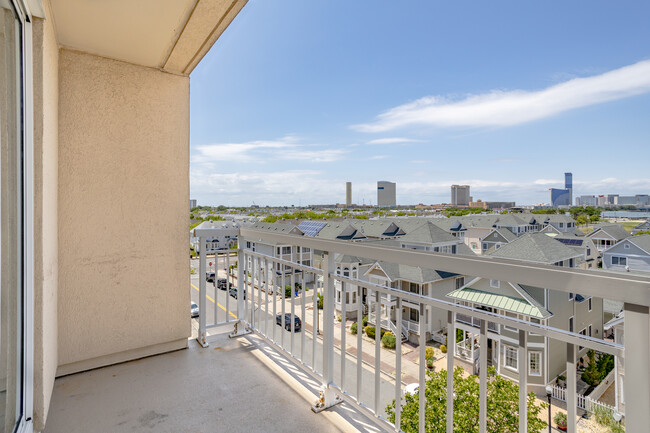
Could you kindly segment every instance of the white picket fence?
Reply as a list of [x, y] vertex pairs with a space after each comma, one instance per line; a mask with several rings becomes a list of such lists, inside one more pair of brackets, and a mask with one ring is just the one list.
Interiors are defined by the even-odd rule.
[[[614, 407], [593, 399], [591, 397], [582, 395], [576, 393], [577, 407], [584, 410], [588, 412], [594, 412], [597, 406], [607, 410], [612, 412], [616, 411]], [[567, 392], [566, 388], [563, 388], [553, 384], [553, 389], [552, 396], [554, 399], [566, 402], [566, 396]]]

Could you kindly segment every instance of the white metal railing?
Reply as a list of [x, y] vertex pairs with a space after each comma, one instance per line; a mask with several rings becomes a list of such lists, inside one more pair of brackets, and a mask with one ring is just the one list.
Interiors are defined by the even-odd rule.
[[419, 323], [414, 322], [407, 320], [402, 320], [402, 324], [403, 328], [405, 328], [409, 331], [414, 333], [415, 334], [419, 334], [420, 332], [420, 327]]
[[[480, 327], [481, 320], [466, 314], [456, 313], [456, 320], [461, 323], [462, 323], [478, 328]], [[499, 328], [497, 324], [488, 320], [487, 328], [488, 326], [488, 331], [499, 334]]]
[[[579, 398], [576, 392], [576, 358], [579, 345], [622, 358], [627, 353], [625, 384], [627, 411], [626, 423], [629, 431], [643, 431], [650, 422], [650, 374], [647, 367], [650, 350], [649, 328], [650, 278], [632, 275], [570, 269], [488, 257], [472, 257], [433, 253], [369, 244], [327, 240], [242, 228], [239, 237], [241, 246], [246, 238], [259, 243], [274, 242], [322, 251], [322, 264], [320, 268], [305, 266], [295, 259], [289, 261], [246, 250], [238, 250], [238, 261], [245, 263], [250, 257], [252, 264], [245, 276], [241, 264], [238, 268], [237, 291], [248, 294], [245, 301], [241, 295], [237, 300], [235, 336], [253, 331], [286, 353], [288, 358], [324, 384], [322, 408], [343, 399], [387, 429], [394, 429], [400, 425], [402, 394], [400, 381], [393, 381], [395, 403], [395, 426], [384, 419], [382, 407], [386, 384], [382, 387], [380, 331], [375, 334], [374, 367], [370, 373], [363, 367], [361, 331], [357, 333], [357, 356], [347, 355], [346, 331], [339, 334], [341, 344], [334, 345], [334, 280], [357, 286], [359, 300], [364, 290], [376, 313], [380, 312], [382, 295], [391, 295], [396, 301], [396, 325], [399, 334], [406, 323], [401, 318], [402, 302], [416, 304], [420, 310], [418, 327], [423, 329], [426, 307], [446, 311], [448, 335], [455, 336], [456, 313], [479, 321], [479, 346], [487, 347], [488, 322], [517, 329], [519, 337], [519, 359], [525, 359], [529, 332], [563, 343], [566, 347], [567, 383], [566, 395], [570, 433], [576, 433], [576, 410]], [[343, 254], [462, 274], [509, 281], [566, 292], [579, 292], [584, 295], [625, 301], [625, 347], [611, 342], [455, 304], [446, 300], [423, 296], [335, 274], [334, 254]], [[277, 264], [286, 265], [294, 269], [289, 276], [282, 275], [280, 286], [290, 282], [291, 287], [295, 287], [296, 271], [322, 277], [322, 283], [313, 287], [298, 299], [293, 289], [287, 298], [282, 290], [257, 290], [251, 283], [259, 273], [260, 262], [267, 271]], [[479, 429], [485, 431], [487, 420], [487, 358], [480, 357]], [[527, 414], [527, 363], [519, 362], [519, 413]], [[446, 425], [449, 433], [453, 425], [453, 374], [447, 376], [447, 398]], [[419, 389], [425, 388], [425, 332], [419, 334]], [[299, 314], [303, 325], [300, 333], [284, 331], [286, 311], [291, 321]], [[425, 394], [419, 393], [419, 432], [425, 432]], [[397, 339], [395, 363], [395, 377], [401, 377], [401, 341]], [[201, 313], [199, 339], [205, 345], [205, 315]], [[201, 303], [205, 306], [208, 293], [205, 281], [201, 278]], [[324, 307], [322, 316], [318, 315], [317, 292], [322, 294]], [[527, 432], [527, 418], [523, 415], [519, 420], [519, 432]], [[312, 330], [307, 328], [306, 306], [310, 304]], [[453, 370], [455, 357], [447, 355], [447, 371]], [[356, 381], [346, 375], [346, 367], [356, 370]], [[204, 275], [205, 257], [201, 255], [200, 276]], [[225, 322], [213, 321], [213, 326], [229, 323], [227, 314]], [[280, 326], [275, 326], [277, 312], [281, 315]], [[358, 318], [365, 306], [358, 302]], [[277, 284], [276, 278], [267, 278], [268, 284]], [[342, 320], [347, 315], [343, 309]]]
[[[380, 326], [385, 329], [388, 329], [394, 336], [398, 336], [398, 330], [396, 325], [393, 321], [386, 317], [380, 317]], [[368, 323], [372, 323], [372, 324], [376, 325], [376, 313], [372, 312], [368, 314]], [[409, 338], [403, 326], [401, 332], [401, 337], [403, 340]]]

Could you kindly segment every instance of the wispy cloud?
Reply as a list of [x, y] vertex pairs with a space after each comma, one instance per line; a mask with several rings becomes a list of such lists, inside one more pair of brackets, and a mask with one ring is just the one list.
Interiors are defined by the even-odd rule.
[[379, 115], [374, 122], [351, 126], [355, 130], [372, 133], [386, 132], [409, 126], [460, 127], [499, 127], [516, 125], [552, 116], [569, 110], [650, 92], [650, 60], [646, 60], [598, 75], [581, 78], [576, 78], [536, 91], [514, 90], [510, 91], [494, 90], [484, 94], [470, 95], [460, 100], [452, 100], [439, 96], [427, 96], [410, 103], [395, 107]]
[[299, 160], [317, 162], [333, 162], [344, 158], [350, 151], [346, 149], [329, 148], [321, 145], [301, 143], [297, 137], [287, 136], [277, 140], [260, 140], [237, 143], [220, 143], [196, 146], [190, 162], [196, 164], [222, 161], [235, 162], [253, 162], [262, 163], [277, 160]]
[[385, 159], [389, 157], [388, 155], [373, 155], [375, 156], [371, 156], [370, 159], [375, 160]]
[[407, 143], [422, 142], [423, 140], [414, 139], [398, 137], [387, 137], [389, 138], [384, 138], [371, 140], [366, 143], [369, 144], [373, 144], [371, 145], [380, 144], [392, 144]]

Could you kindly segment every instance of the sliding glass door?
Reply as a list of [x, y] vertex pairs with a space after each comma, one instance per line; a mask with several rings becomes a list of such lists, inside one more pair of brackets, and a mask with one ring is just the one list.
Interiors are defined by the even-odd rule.
[[0, 300], [0, 433], [6, 433], [25, 430], [30, 420], [31, 407], [27, 407], [27, 397], [31, 397], [31, 389], [27, 385], [27, 361], [31, 327], [26, 326], [26, 319], [30, 315], [26, 307], [31, 300], [30, 263], [28, 256], [31, 252], [29, 234], [26, 230], [26, 211], [31, 202], [25, 198], [26, 185], [29, 181], [27, 174], [31, 173], [28, 162], [29, 153], [26, 144], [28, 119], [26, 107], [31, 107], [31, 103], [26, 103], [26, 49], [29, 45], [25, 40], [26, 19], [24, 11], [16, 1], [0, 0], [0, 164], [1, 168], [0, 183], [0, 253], [1, 257], [0, 272], [1, 287]]

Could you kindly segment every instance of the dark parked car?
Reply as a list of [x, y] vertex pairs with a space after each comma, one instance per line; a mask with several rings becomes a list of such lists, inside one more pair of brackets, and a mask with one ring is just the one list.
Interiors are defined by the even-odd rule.
[[225, 290], [228, 288], [229, 288], [233, 287], [232, 283], [228, 283], [228, 282], [225, 278], [221, 278], [217, 280], [217, 288], [221, 290]]
[[[301, 328], [301, 321], [299, 317], [298, 316], [294, 316], [294, 327], [293, 331], [296, 332], [300, 332]], [[286, 330], [290, 331], [291, 325], [291, 314], [289, 313], [285, 313], [285, 324], [284, 326]], [[282, 326], [282, 316], [283, 315], [279, 314], [276, 317], [276, 324]]]
[[[229, 292], [230, 296], [234, 297], [236, 300], [238, 297], [238, 292], [237, 287], [230, 287]], [[244, 300], [246, 300], [246, 292], [244, 289]]]
[[206, 281], [209, 282], [214, 282], [215, 278], [215, 273], [213, 272], [206, 272]]
[[199, 308], [197, 304], [193, 302], [191, 302], [191, 318], [195, 318], [199, 316]]

